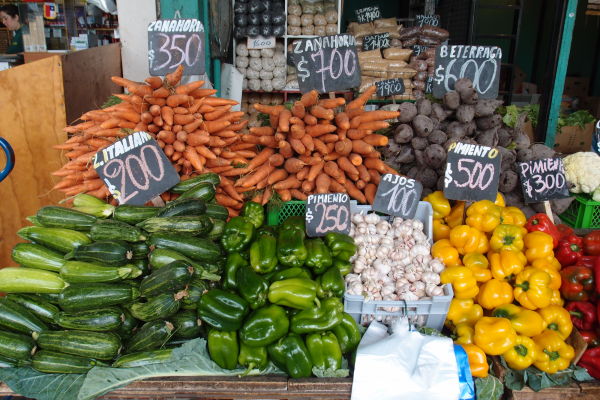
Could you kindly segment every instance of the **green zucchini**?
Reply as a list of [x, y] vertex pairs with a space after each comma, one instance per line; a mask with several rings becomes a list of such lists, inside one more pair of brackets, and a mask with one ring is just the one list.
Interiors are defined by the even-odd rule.
[[11, 368], [27, 366], [31, 365], [31, 361], [29, 360], [19, 360], [7, 357], [4, 357], [0, 356], [0, 368]]
[[91, 238], [95, 241], [104, 240], [121, 240], [129, 242], [141, 242], [146, 240], [146, 236], [139, 228], [120, 221], [113, 220], [107, 219], [109, 220], [99, 220], [91, 226], [90, 233]]
[[189, 341], [190, 340], [186, 339], [173, 338], [166, 342], [163, 347], [166, 349], [172, 349], [181, 347], [181, 346]]
[[65, 258], [69, 260], [74, 259], [87, 262], [103, 264], [116, 267], [126, 265], [133, 257], [132, 247], [127, 242], [116, 240], [107, 240], [105, 241], [99, 241], [81, 246], [73, 251], [65, 255]]
[[179, 310], [181, 303], [181, 298], [186, 294], [185, 290], [177, 293], [163, 293], [154, 297], [150, 298], [145, 302], [135, 302], [127, 306], [128, 309], [133, 316], [138, 319], [146, 322], [158, 319], [164, 319], [174, 314]]
[[193, 277], [186, 290], [188, 294], [182, 300], [182, 309], [188, 309], [193, 310], [197, 309], [198, 303], [203, 294], [209, 289], [209, 285], [204, 281]]
[[204, 215], [206, 211], [206, 204], [203, 200], [195, 199], [187, 199], [181, 200], [177, 199], [176, 201], [170, 202], [157, 213], [155, 217], [166, 217], [185, 216]]
[[121, 308], [122, 316], [123, 316], [121, 326], [114, 331], [123, 339], [129, 339], [134, 331], [136, 330], [139, 321], [134, 317], [133, 317], [129, 311], [124, 308]]
[[205, 183], [200, 183], [194, 186], [183, 193], [174, 201], [179, 201], [187, 199], [199, 199], [204, 201], [209, 202], [214, 199], [216, 192], [214, 183], [207, 182]]
[[115, 220], [134, 225], [148, 218], [154, 217], [163, 208], [157, 207], [144, 206], [126, 205], [120, 205], [115, 208], [113, 218]]
[[112, 367], [121, 368], [128, 368], [160, 363], [166, 362], [171, 359], [172, 349], [163, 349], [159, 350], [155, 350], [132, 353], [121, 356], [112, 364]]
[[91, 243], [91, 239], [85, 234], [81, 232], [69, 229], [28, 226], [20, 229], [17, 233], [23, 239], [36, 243], [65, 254], [74, 250], [79, 246]]
[[38, 296], [47, 302], [52, 304], [54, 305], [58, 305], [59, 303], [60, 296], [60, 292], [56, 293], [36, 293], [37, 297]]
[[145, 242], [138, 242], [136, 243], [131, 243], [131, 246], [133, 254], [133, 259], [136, 260], [146, 260], [148, 259], [148, 255], [150, 252], [150, 250], [148, 246]]
[[107, 308], [93, 309], [70, 313], [68, 312], [60, 312], [57, 316], [55, 322], [61, 327], [67, 329], [71, 329], [91, 331], [111, 331], [120, 327], [123, 321], [124, 317], [122, 310], [116, 307], [105, 307]]
[[81, 193], [77, 195], [73, 198], [73, 205], [76, 210], [95, 216], [99, 218], [105, 218], [109, 217], [113, 214], [115, 207], [93, 196]]
[[118, 336], [110, 332], [96, 332], [76, 330], [65, 330], [61, 331], [48, 331], [39, 333], [34, 333], [33, 336], [39, 347], [45, 350], [55, 351], [83, 357], [88, 357], [103, 360], [108, 360], [112, 359], [118, 355], [121, 349], [121, 343]]
[[163, 346], [170, 338], [174, 329], [173, 324], [167, 321], [161, 320], [155, 320], [144, 324], [140, 328], [128, 342], [126, 347], [127, 353], [132, 353], [157, 349]]
[[35, 342], [31, 337], [20, 334], [12, 333], [13, 332], [0, 331], [0, 356], [11, 359], [22, 360], [29, 360], [35, 349]]
[[17, 267], [0, 268], [0, 292], [9, 293], [33, 293], [37, 294], [44, 293], [60, 293], [67, 284], [64, 281], [58, 274], [54, 272], [31, 268]]
[[154, 271], [143, 279], [140, 285], [140, 291], [142, 296], [149, 297], [155, 296], [164, 293], [169, 292], [169, 293], [178, 291], [184, 288], [190, 281], [194, 273], [194, 269], [189, 263], [177, 260], [161, 268]]
[[48, 326], [33, 313], [23, 306], [10, 300], [3, 296], [0, 300], [0, 326], [13, 331], [26, 334], [31, 334], [34, 332], [40, 332], [48, 329]]
[[140, 273], [138, 276], [141, 275], [148, 275], [150, 272], [150, 268], [148, 259], [135, 259], [131, 261], [130, 266], [135, 266]]
[[45, 300], [41, 296], [30, 294], [8, 294], [5, 298], [24, 307], [25, 308], [44, 322], [54, 324], [55, 316], [61, 311], [58, 307]]
[[102, 265], [80, 261], [66, 261], [61, 268], [60, 275], [66, 282], [73, 283], [111, 282], [120, 281], [129, 277], [133, 273], [133, 268], [129, 266], [117, 267], [104, 266]]
[[209, 182], [216, 186], [220, 185], [220, 178], [218, 174], [214, 173], [204, 173], [183, 181], [181, 181], [169, 190], [170, 192], [179, 194], [183, 193], [197, 185], [203, 183]]
[[211, 218], [212, 224], [212, 228], [210, 232], [206, 235], [207, 238], [214, 241], [220, 239], [223, 235], [226, 222], [227, 221], [215, 218]]
[[12, 250], [12, 259], [17, 263], [24, 267], [42, 269], [57, 272], [59, 272], [62, 265], [65, 261], [62, 254], [44, 247], [44, 246], [32, 243], [18, 243]]
[[173, 324], [175, 328], [174, 333], [174, 338], [190, 339], [195, 338], [200, 336], [202, 331], [201, 326], [201, 321], [197, 314], [194, 310], [181, 310], [176, 314], [169, 318]]
[[59, 300], [59, 304], [62, 309], [66, 311], [76, 311], [96, 308], [100, 308], [130, 302], [139, 297], [139, 290], [127, 284], [117, 283], [82, 283], [70, 285], [61, 292]]
[[156, 217], [150, 218], [136, 225], [146, 231], [152, 233], [160, 232], [181, 233], [193, 235], [206, 235], [212, 230], [213, 224], [209, 217], [202, 215], [198, 216], [188, 216], [166, 217]]
[[191, 265], [194, 269], [194, 276], [203, 279], [214, 281], [217, 281], [221, 278], [210, 269], [205, 266], [206, 262], [201, 263], [193, 260], [173, 250], [165, 249], [160, 249], [156, 248], [150, 254], [150, 263], [153, 269], [161, 268], [175, 261], [184, 261]]
[[33, 216], [29, 216], [25, 218], [28, 222], [29, 222], [34, 226], [40, 227], [44, 227], [44, 226], [34, 214]]
[[43, 226], [53, 228], [60, 228], [71, 229], [79, 231], [89, 231], [91, 227], [97, 219], [95, 216], [91, 215], [69, 208], [54, 206], [47, 206], [38, 210], [36, 216], [38, 220]]
[[155, 233], [151, 235], [148, 244], [158, 248], [174, 250], [196, 261], [213, 261], [222, 256], [220, 248], [214, 243], [207, 239], [180, 234]]
[[106, 364], [90, 358], [56, 352], [57, 351], [40, 350], [32, 357], [32, 368], [40, 372], [61, 374], [78, 373], [82, 374], [85, 373], [95, 366], [106, 366]]
[[228, 217], [229, 219], [229, 212], [226, 207], [223, 206], [215, 203], [207, 203], [206, 206], [206, 210], [205, 215], [209, 216], [209, 217], [218, 219], [226, 221]]

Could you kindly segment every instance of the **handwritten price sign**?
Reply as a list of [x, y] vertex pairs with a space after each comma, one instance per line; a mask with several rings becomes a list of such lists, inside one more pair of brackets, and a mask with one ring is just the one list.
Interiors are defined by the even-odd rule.
[[525, 203], [531, 203], [570, 197], [565, 176], [563, 163], [561, 158], [547, 158], [544, 159], [520, 163], [518, 164], [519, 168], [519, 172]]
[[381, 12], [378, 6], [370, 6], [362, 8], [354, 10], [358, 23], [367, 23], [372, 21], [376, 19], [381, 19]]
[[159, 20], [150, 23], [148, 27], [148, 54], [150, 74], [156, 76], [161, 76], [174, 71], [180, 65], [184, 65], [184, 75], [197, 75], [205, 73], [205, 36], [203, 24], [198, 19], [174, 19], [172, 20]]
[[377, 49], [384, 49], [390, 47], [390, 36], [388, 32], [372, 35], [367, 35], [363, 37], [363, 50], [367, 51]]
[[416, 25], [420, 27], [427, 25], [438, 27], [440, 24], [440, 16], [438, 15], [417, 15], [415, 19]]
[[385, 174], [382, 177], [378, 186], [373, 205], [373, 210], [385, 213], [389, 215], [410, 219], [414, 217], [422, 191], [423, 187], [421, 183], [413, 179], [402, 176], [391, 174]]
[[405, 91], [404, 80], [401, 78], [395, 78], [393, 79], [385, 80], [376, 82], [376, 86], [377, 90], [376, 94], [380, 97], [384, 97], [399, 94], [403, 94]]
[[350, 232], [350, 199], [348, 195], [344, 193], [331, 193], [329, 194], [320, 194], [308, 196], [306, 214], [305, 218], [307, 235], [311, 237], [323, 236], [330, 232], [337, 232], [347, 234]]

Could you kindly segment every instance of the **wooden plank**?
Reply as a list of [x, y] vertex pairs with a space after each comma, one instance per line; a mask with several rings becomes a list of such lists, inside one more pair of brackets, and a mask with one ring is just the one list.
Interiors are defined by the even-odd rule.
[[58, 192], [50, 192], [53, 182], [50, 173], [62, 166], [60, 153], [51, 147], [66, 140], [66, 135], [62, 130], [66, 126], [63, 90], [62, 63], [60, 57], [54, 56], [0, 72], [0, 125], [2, 129], [0, 133], [13, 146], [16, 161], [14, 170], [0, 185], [2, 204], [0, 208], [0, 267], [14, 265], [10, 257], [12, 247], [19, 241], [15, 232], [26, 224], [25, 217], [33, 214], [43, 206], [57, 202], [64, 197]]

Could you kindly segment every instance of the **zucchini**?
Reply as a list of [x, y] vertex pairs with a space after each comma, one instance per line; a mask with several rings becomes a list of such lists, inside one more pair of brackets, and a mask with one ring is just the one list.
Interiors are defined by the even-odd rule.
[[55, 272], [59, 272], [61, 267], [65, 261], [62, 254], [37, 244], [31, 243], [18, 243], [12, 250], [12, 259], [17, 263], [24, 267], [42, 269]]
[[121, 356], [112, 364], [112, 367], [121, 368], [128, 368], [160, 363], [166, 362], [171, 359], [172, 349], [163, 349], [159, 350], [153, 350], [133, 353]]
[[194, 269], [189, 263], [177, 260], [161, 268], [156, 270], [142, 280], [140, 287], [141, 296], [150, 297], [164, 293], [169, 292], [169, 293], [181, 290], [189, 283], [194, 273]]
[[37, 317], [44, 322], [54, 324], [55, 316], [61, 311], [58, 307], [39, 296], [31, 294], [8, 294], [5, 298], [22, 306]]
[[176, 201], [181, 201], [187, 199], [199, 199], [208, 202], [212, 201], [214, 198], [216, 193], [215, 184], [208, 182], [204, 183], [200, 183], [194, 186], [186, 191], [180, 195]]
[[1, 357], [0, 355], [0, 368], [11, 368], [27, 366], [31, 365], [31, 364], [30, 360], [19, 360], [7, 357]]
[[220, 178], [218, 174], [214, 173], [204, 173], [183, 181], [181, 181], [169, 190], [170, 192], [179, 194], [183, 193], [197, 185], [197, 184], [209, 182], [216, 186], [220, 185]]
[[209, 285], [204, 281], [200, 279], [193, 278], [186, 290], [188, 294], [182, 300], [182, 309], [197, 309], [198, 303], [203, 294], [209, 289]]
[[115, 332], [123, 339], [127, 339], [131, 337], [131, 335], [136, 329], [138, 325], [138, 320], [131, 315], [131, 313], [124, 308], [121, 309], [123, 318], [122, 317], [122, 322], [119, 328]]
[[65, 374], [74, 373], [85, 373], [95, 366], [106, 366], [106, 364], [95, 360], [91, 358], [77, 356], [53, 351], [41, 350], [34, 355], [32, 359], [32, 368], [40, 372], [49, 373]]
[[129, 242], [141, 242], [147, 239], [146, 238], [145, 234], [137, 227], [127, 224], [128, 223], [108, 219], [110, 220], [99, 220], [91, 226], [90, 233], [91, 238], [95, 241], [104, 240], [121, 240]]
[[0, 292], [9, 293], [60, 293], [66, 285], [64, 281], [59, 275], [54, 272], [31, 268], [17, 267], [8, 267], [0, 269]]
[[223, 235], [226, 222], [227, 221], [215, 218], [211, 218], [212, 224], [212, 228], [210, 232], [206, 235], [207, 238], [214, 241], [220, 239]]
[[138, 242], [136, 243], [131, 243], [131, 246], [133, 254], [133, 259], [136, 260], [142, 260], [140, 259], [146, 260], [148, 259], [148, 255], [150, 252], [150, 250], [148, 246], [145, 242]]
[[170, 202], [157, 213], [156, 217], [164, 217], [185, 216], [204, 215], [206, 211], [206, 204], [203, 200], [193, 199], [181, 200], [177, 199], [176, 201]]
[[112, 359], [118, 355], [121, 349], [121, 343], [118, 336], [110, 332], [97, 332], [74, 330], [64, 330], [62, 331], [49, 331], [33, 334], [34, 339], [36, 340], [39, 347], [45, 350], [55, 351], [78, 356], [85, 357], [96, 358], [102, 360], [108, 360]]
[[114, 212], [115, 206], [107, 203], [93, 196], [82, 193], [77, 195], [73, 199], [73, 205], [76, 210], [95, 216], [99, 218], [106, 218], [111, 216]]
[[139, 297], [139, 290], [127, 284], [91, 283], [82, 283], [80, 284], [73, 284], [64, 289], [60, 294], [59, 303], [60, 307], [66, 311], [76, 311], [96, 308], [100, 308], [130, 302]]
[[146, 231], [152, 233], [160, 232], [183, 233], [193, 235], [206, 235], [212, 230], [213, 224], [209, 217], [202, 215], [198, 216], [187, 216], [165, 217], [156, 217], [150, 218], [136, 225]]
[[81, 232], [69, 229], [28, 226], [20, 229], [17, 233], [23, 239], [36, 243], [65, 254], [74, 250], [79, 246], [91, 243], [91, 239], [85, 234]]
[[81, 261], [103, 264], [116, 267], [126, 265], [133, 257], [132, 247], [127, 242], [116, 240], [99, 241], [81, 246], [73, 251], [65, 255], [65, 258], [69, 260], [74, 259]]
[[73, 209], [56, 206], [47, 206], [38, 210], [36, 216], [38, 220], [43, 226], [53, 228], [60, 228], [71, 229], [79, 231], [89, 231], [91, 227], [97, 219], [96, 217]]
[[209, 216], [209, 217], [218, 219], [226, 221], [228, 217], [229, 219], [229, 212], [226, 207], [223, 206], [215, 203], [207, 203], [206, 206], [206, 210], [205, 215]]
[[44, 227], [37, 217], [38, 216], [32, 215], [34, 216], [29, 216], [25, 218], [28, 222], [29, 222], [34, 226], [40, 227]]
[[149, 264], [148, 259], [135, 259], [131, 261], [130, 266], [135, 266], [139, 273], [140, 274], [135, 277], [142, 275], [148, 275], [150, 272], [150, 268]]
[[115, 208], [113, 218], [115, 220], [134, 225], [148, 218], [156, 216], [159, 211], [161, 211], [160, 207], [141, 206], [129, 205], [120, 205]]
[[213, 261], [222, 256], [220, 248], [214, 243], [207, 239], [180, 234], [155, 233], [151, 235], [148, 244], [158, 248], [174, 250], [196, 261]]
[[217, 281], [221, 278], [210, 269], [205, 266], [206, 262], [199, 263], [173, 250], [165, 249], [154, 249], [150, 254], [150, 263], [153, 269], [161, 268], [175, 261], [183, 261], [191, 265], [194, 269], [194, 276], [203, 279], [214, 281]]
[[31, 337], [20, 334], [12, 333], [13, 332], [0, 331], [0, 356], [11, 359], [20, 360], [29, 360], [35, 349], [35, 345], [34, 341]]
[[60, 293], [36, 293], [37, 297], [38, 296], [47, 302], [52, 304], [54, 305], [58, 305], [59, 303]]
[[196, 312], [192, 310], [182, 310], [170, 318], [170, 320], [173, 324], [175, 328], [174, 333], [174, 338], [192, 339], [200, 336], [202, 331], [201, 325], [201, 321], [198, 316]]
[[33, 313], [23, 306], [10, 300], [3, 296], [0, 300], [0, 326], [9, 330], [30, 335], [34, 332], [40, 332], [48, 329], [48, 326]]
[[174, 327], [170, 322], [162, 320], [155, 320], [144, 324], [134, 335], [128, 343], [126, 347], [127, 353], [132, 353], [156, 349], [162, 347], [171, 337]]
[[106, 307], [106, 308], [86, 310], [72, 313], [66, 312], [60, 312], [57, 316], [55, 322], [61, 327], [67, 329], [71, 329], [91, 331], [109, 331], [114, 330], [120, 327], [125, 317], [120, 309], [116, 307]]
[[68, 283], [109, 282], [120, 281], [127, 278], [132, 274], [133, 270], [132, 266], [115, 267], [105, 266], [97, 264], [80, 261], [66, 261], [62, 267], [59, 275]]
[[186, 293], [184, 290], [175, 294], [171, 293], [164, 293], [148, 299], [146, 302], [135, 302], [127, 306], [128, 309], [133, 316], [138, 319], [146, 322], [158, 319], [164, 319], [174, 314], [179, 310], [181, 301], [180, 300]]

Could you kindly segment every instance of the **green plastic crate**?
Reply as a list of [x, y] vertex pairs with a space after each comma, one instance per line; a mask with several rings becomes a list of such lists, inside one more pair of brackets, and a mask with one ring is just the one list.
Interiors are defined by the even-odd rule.
[[293, 200], [281, 204], [276, 206], [270, 203], [267, 208], [267, 225], [272, 226], [277, 226], [284, 222], [288, 217], [293, 216], [304, 216], [306, 211], [306, 202], [298, 200]]
[[580, 194], [576, 194], [574, 200], [566, 211], [560, 215], [561, 220], [565, 223], [574, 228], [585, 228], [596, 229], [600, 228], [600, 203], [592, 200], [589, 195]]

